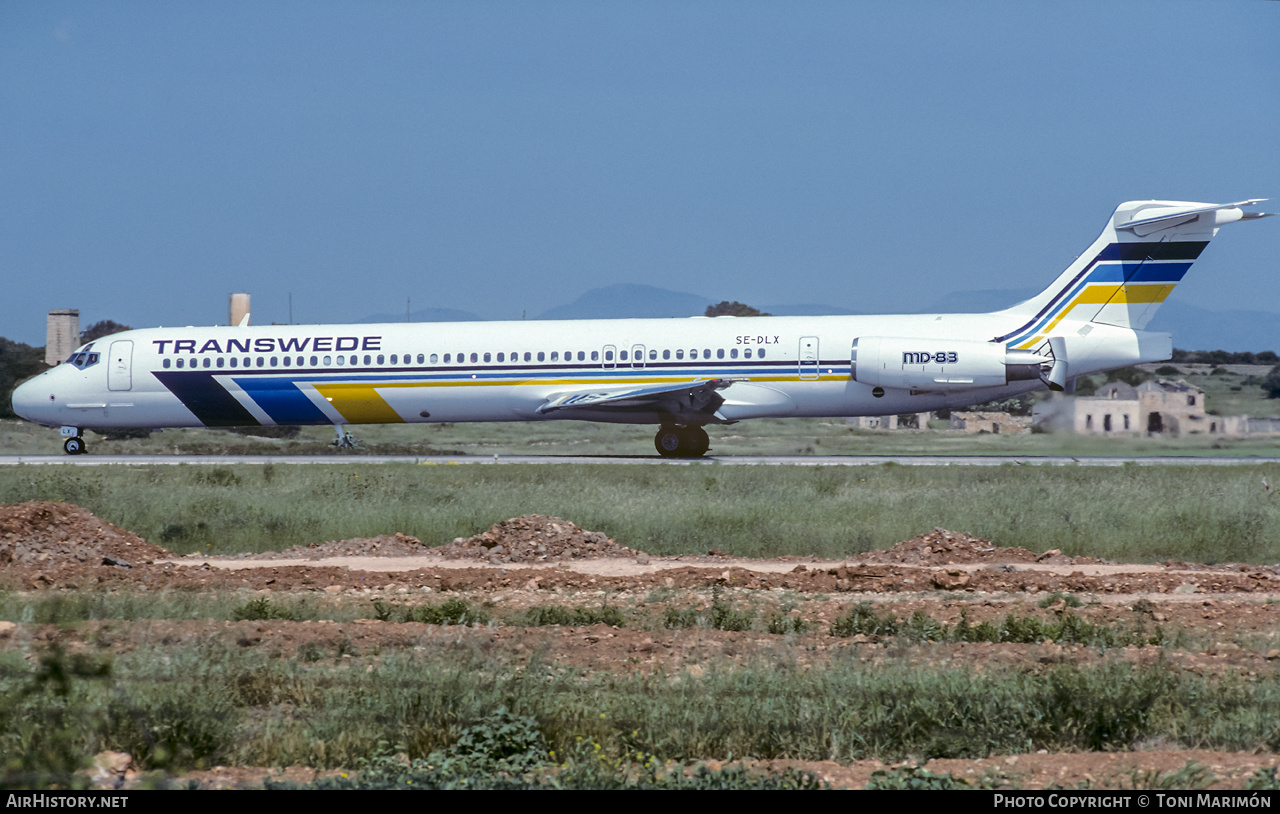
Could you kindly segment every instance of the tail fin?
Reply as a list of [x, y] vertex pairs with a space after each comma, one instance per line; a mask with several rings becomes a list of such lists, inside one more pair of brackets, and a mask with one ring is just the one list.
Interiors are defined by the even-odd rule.
[[1018, 328], [994, 339], [1013, 348], [1039, 347], [1062, 320], [1099, 323], [1141, 330], [1224, 223], [1267, 217], [1268, 213], [1244, 212], [1241, 208], [1267, 199], [1253, 199], [1229, 204], [1216, 204], [1168, 201], [1132, 201], [1120, 205], [1097, 240], [1042, 293], [1001, 313], [1017, 319]]

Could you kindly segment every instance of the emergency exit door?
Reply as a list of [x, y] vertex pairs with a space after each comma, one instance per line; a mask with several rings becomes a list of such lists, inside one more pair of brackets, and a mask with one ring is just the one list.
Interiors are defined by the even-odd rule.
[[818, 337], [801, 337], [799, 347], [799, 363], [798, 374], [800, 379], [815, 379], [819, 377], [819, 348]]

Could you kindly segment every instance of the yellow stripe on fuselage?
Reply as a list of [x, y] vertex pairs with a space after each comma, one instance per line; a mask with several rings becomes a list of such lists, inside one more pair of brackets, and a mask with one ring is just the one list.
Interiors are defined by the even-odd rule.
[[[503, 386], [571, 386], [588, 387], [606, 385], [610, 386], [645, 385], [686, 382], [694, 384], [708, 379], [691, 379], [687, 377], [655, 377], [629, 376], [625, 378], [555, 379], [466, 379], [446, 381], [396, 381], [372, 384], [366, 383], [325, 383], [312, 385], [350, 424], [385, 423], [403, 423], [406, 421], [377, 393], [379, 389], [402, 388]], [[847, 378], [840, 374], [825, 374], [809, 379], [799, 379], [795, 376], [761, 376], [757, 377], [731, 376], [727, 377], [744, 381], [761, 382], [779, 381], [800, 382], [828, 381]]]
[[403, 423], [404, 419], [377, 393], [375, 388], [383, 385], [376, 385], [348, 383], [314, 385], [315, 389], [351, 424], [379, 423]]

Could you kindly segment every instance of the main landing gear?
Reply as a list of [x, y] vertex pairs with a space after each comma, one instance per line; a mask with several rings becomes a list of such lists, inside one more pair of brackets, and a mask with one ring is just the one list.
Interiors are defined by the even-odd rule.
[[678, 457], [693, 458], [700, 457], [710, 449], [708, 434], [701, 426], [693, 425], [678, 426], [674, 425], [662, 425], [655, 437], [655, 448], [662, 457]]

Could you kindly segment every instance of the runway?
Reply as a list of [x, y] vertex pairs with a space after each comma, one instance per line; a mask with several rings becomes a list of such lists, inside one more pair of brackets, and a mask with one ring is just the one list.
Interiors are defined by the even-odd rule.
[[1280, 457], [1209, 457], [1137, 456], [1133, 457], [1013, 456], [767, 456], [755, 455], [709, 456], [698, 459], [668, 459], [657, 456], [568, 456], [542, 455], [446, 456], [409, 456], [329, 455], [311, 456], [253, 455], [0, 455], [0, 466], [32, 465], [95, 466], [218, 465], [250, 465], [255, 464], [344, 466], [390, 464], [491, 466], [496, 465], [599, 464], [689, 466], [869, 466], [888, 464], [907, 466], [1070, 466], [1115, 467], [1127, 465], [1150, 466], [1236, 466], [1280, 463]]

